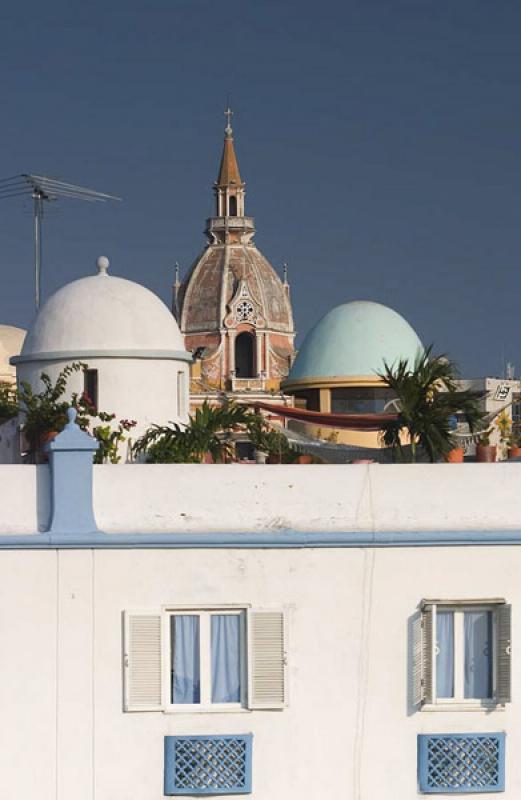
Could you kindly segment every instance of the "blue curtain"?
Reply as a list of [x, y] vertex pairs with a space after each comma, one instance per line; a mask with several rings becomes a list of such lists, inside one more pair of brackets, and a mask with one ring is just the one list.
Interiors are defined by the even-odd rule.
[[241, 697], [240, 674], [240, 614], [218, 614], [211, 617], [211, 653], [212, 703], [240, 702]]
[[464, 698], [490, 699], [492, 695], [492, 613], [488, 611], [474, 611], [464, 613], [464, 640], [465, 644], [464, 663]]
[[200, 656], [199, 617], [194, 615], [176, 615], [171, 617], [171, 634], [173, 658], [172, 663], [172, 703], [177, 704], [195, 704], [200, 703]]
[[452, 698], [454, 695], [454, 616], [452, 611], [442, 611], [438, 610], [436, 616], [436, 694], [438, 698]]

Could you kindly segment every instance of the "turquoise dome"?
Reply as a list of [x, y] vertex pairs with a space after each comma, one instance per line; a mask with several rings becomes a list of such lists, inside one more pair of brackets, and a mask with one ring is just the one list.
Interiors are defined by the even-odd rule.
[[384, 360], [390, 365], [401, 358], [413, 363], [419, 351], [423, 351], [422, 343], [412, 327], [394, 310], [378, 303], [366, 301], [355, 301], [337, 306], [325, 315], [308, 333], [299, 351], [286, 382], [300, 381], [306, 378], [334, 378], [354, 376], [373, 376], [384, 369]]

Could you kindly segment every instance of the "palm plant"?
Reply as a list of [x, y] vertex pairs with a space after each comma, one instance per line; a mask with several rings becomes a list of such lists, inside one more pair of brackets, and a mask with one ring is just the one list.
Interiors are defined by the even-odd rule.
[[233, 439], [232, 434], [235, 429], [248, 426], [252, 414], [247, 408], [228, 401], [219, 406], [212, 406], [206, 401], [191, 415], [187, 427], [173, 422], [165, 426], [153, 425], [136, 442], [133, 448], [134, 455], [139, 456], [145, 454], [148, 462], [155, 463], [197, 463], [202, 461], [206, 453], [210, 454], [214, 462], [228, 462], [232, 456]]
[[[420, 448], [431, 463], [445, 456], [454, 447], [452, 435], [453, 423], [456, 414], [463, 414], [472, 433], [484, 414], [478, 409], [478, 396], [470, 390], [460, 390], [456, 382], [458, 374], [455, 364], [443, 355], [431, 356], [432, 346], [417, 355], [412, 369], [406, 360], [401, 359], [394, 365], [384, 364], [384, 371], [378, 375], [396, 394], [399, 407], [398, 418], [385, 424], [382, 434], [383, 444], [394, 448], [398, 460], [415, 462]], [[404, 440], [408, 441], [408, 446], [404, 447]]]

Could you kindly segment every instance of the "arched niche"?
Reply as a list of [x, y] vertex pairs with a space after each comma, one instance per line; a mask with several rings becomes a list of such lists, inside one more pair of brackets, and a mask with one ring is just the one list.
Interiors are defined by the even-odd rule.
[[251, 378], [255, 377], [255, 347], [254, 338], [249, 332], [242, 332], [235, 338], [235, 369], [237, 378]]

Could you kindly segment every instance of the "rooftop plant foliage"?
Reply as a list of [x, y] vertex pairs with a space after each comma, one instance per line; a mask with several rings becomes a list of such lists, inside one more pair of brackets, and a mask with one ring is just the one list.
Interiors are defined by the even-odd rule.
[[234, 459], [234, 434], [244, 432], [255, 448], [274, 455], [283, 455], [290, 450], [284, 435], [274, 430], [262, 416], [253, 412], [244, 406], [228, 401], [219, 406], [214, 406], [205, 401], [190, 417], [188, 425], [184, 426], [174, 422], [164, 426], [154, 425], [148, 429], [142, 437], [136, 441], [132, 451], [136, 457], [144, 456], [148, 463], [200, 463], [209, 454], [213, 463], [227, 463]]
[[120, 444], [127, 439], [126, 435], [137, 423], [133, 420], [120, 420], [115, 424], [116, 415], [96, 409], [86, 394], [73, 393], [70, 402], [64, 398], [70, 376], [77, 372], [86, 370], [89, 366], [82, 362], [73, 362], [62, 369], [54, 383], [46, 373], [41, 373], [40, 379], [44, 389], [37, 392], [25, 381], [21, 383], [16, 413], [21, 412], [23, 419], [23, 430], [32, 453], [38, 451], [43, 445], [46, 435], [60, 432], [67, 423], [67, 409], [72, 405], [77, 411], [77, 424], [84, 430], [90, 433], [100, 444], [94, 455], [94, 463], [118, 463], [121, 459], [118, 450]]
[[438, 461], [455, 447], [452, 433], [453, 419], [456, 414], [463, 415], [472, 433], [485, 415], [478, 407], [479, 397], [472, 390], [460, 390], [456, 383], [458, 372], [455, 364], [443, 355], [433, 356], [431, 346], [418, 355], [412, 368], [405, 359], [391, 365], [384, 363], [384, 370], [377, 375], [396, 393], [399, 409], [397, 419], [387, 423], [382, 432], [383, 444], [394, 448], [396, 460], [416, 462], [420, 449], [431, 463]]

